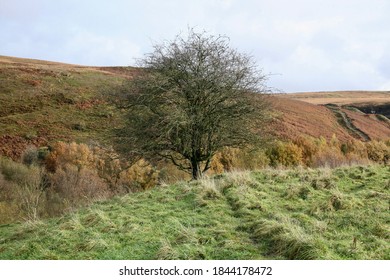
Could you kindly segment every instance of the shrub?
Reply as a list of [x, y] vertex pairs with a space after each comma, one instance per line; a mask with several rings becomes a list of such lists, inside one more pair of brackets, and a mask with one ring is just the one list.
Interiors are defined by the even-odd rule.
[[0, 201], [4, 201], [3, 207], [6, 207], [4, 205], [12, 211], [14, 220], [20, 217], [26, 220], [37, 220], [42, 212], [43, 210], [43, 195], [45, 187], [43, 177], [43, 173], [40, 167], [36, 166], [28, 166], [3, 158], [0, 162], [1, 173], [0, 174]]
[[158, 175], [158, 180], [159, 184], [174, 183], [178, 181], [190, 180], [190, 175], [184, 171], [183, 171], [179, 169], [171, 163], [167, 161], [162, 161], [157, 165]]
[[158, 180], [158, 172], [150, 163], [143, 159], [141, 159], [129, 168], [121, 172], [118, 184], [124, 188], [125, 188], [127, 192], [137, 191], [149, 189], [153, 187], [157, 184]]
[[22, 213], [22, 217], [26, 220], [31, 221], [35, 221], [39, 219], [44, 210], [44, 189], [43, 189], [40, 181], [35, 182], [33, 181], [17, 187], [17, 196], [18, 206], [20, 210], [20, 213]]
[[22, 161], [25, 165], [29, 165], [38, 164], [39, 155], [38, 153], [38, 149], [34, 146], [28, 146], [23, 152], [21, 156]]
[[327, 146], [333, 147], [339, 149], [341, 144], [336, 135], [334, 134], [333, 134], [329, 142], [329, 145]]
[[239, 150], [236, 148], [225, 148], [220, 151], [213, 157], [210, 169], [212, 173], [216, 174], [220, 174], [224, 172], [233, 170], [234, 169], [238, 169], [240, 165], [238, 161], [239, 157]]
[[23, 185], [28, 183], [32, 180], [35, 180], [36, 173], [35, 172], [36, 167], [33, 166], [29, 167], [20, 163], [15, 162], [10, 159], [6, 158], [0, 158], [0, 170], [4, 177], [4, 179], [10, 182], [13, 182], [19, 185]]
[[51, 184], [51, 188], [49, 192], [49, 209], [51, 203], [61, 203], [65, 209], [71, 209], [81, 205], [85, 205], [95, 200], [107, 197], [109, 196], [108, 185], [97, 175], [96, 171], [86, 168], [80, 168], [71, 164], [67, 164], [57, 169], [55, 173], [51, 174], [49, 178]]
[[270, 162], [269, 158], [268, 158], [265, 150], [263, 149], [254, 149], [256, 150], [250, 149], [246, 149], [248, 150], [244, 150], [243, 154], [241, 156], [243, 169], [252, 170], [261, 169], [269, 166]]
[[12, 195], [13, 185], [15, 185], [5, 179], [3, 174], [0, 171], [0, 202], [5, 201], [9, 201], [13, 199], [13, 193]]
[[385, 144], [384, 142], [375, 141], [371, 141], [366, 144], [368, 158], [376, 162], [381, 163], [388, 164], [390, 161], [390, 147]]
[[235, 170], [247, 170], [245, 169], [253, 170], [263, 168], [269, 165], [269, 159], [266, 154], [264, 150], [255, 149], [249, 148], [240, 149], [236, 148], [225, 148], [219, 152], [213, 157], [211, 167], [211, 173], [216, 174], [220, 174], [224, 172], [229, 172]]
[[350, 140], [342, 144], [340, 148], [344, 155], [349, 155], [353, 154], [359, 157], [363, 158], [367, 158], [367, 150], [366, 146], [363, 142], [356, 140]]
[[312, 164], [313, 159], [314, 155], [318, 152], [320, 148], [318, 144], [317, 146], [315, 142], [313, 139], [306, 137], [302, 136], [298, 136], [293, 142], [302, 150], [302, 159], [303, 163], [307, 166], [311, 166]]
[[57, 142], [51, 149], [51, 153], [47, 157], [45, 163], [47, 170], [48, 170], [54, 173], [59, 166], [63, 166], [67, 164], [71, 164], [80, 167], [89, 167], [94, 168], [97, 164], [97, 158], [89, 148], [86, 144], [78, 144], [74, 142], [68, 144], [63, 142]]
[[5, 224], [9, 223], [14, 222], [19, 215], [19, 210], [18, 210], [16, 205], [11, 202], [7, 201], [0, 201], [0, 224]]
[[295, 144], [291, 142], [284, 143], [280, 142], [278, 142], [275, 146], [268, 150], [267, 152], [268, 158], [269, 156], [271, 166], [277, 167], [278, 166], [296, 166], [302, 164], [303, 157], [302, 154], [302, 149]]
[[342, 154], [341, 150], [334, 147], [330, 148], [324, 149], [318, 152], [313, 158], [312, 166], [315, 167], [327, 167], [334, 168], [340, 166], [345, 165], [349, 163], [345, 156]]

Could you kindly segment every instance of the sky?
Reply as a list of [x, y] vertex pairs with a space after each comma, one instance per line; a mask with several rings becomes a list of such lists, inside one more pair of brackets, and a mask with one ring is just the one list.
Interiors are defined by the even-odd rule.
[[341, 90], [390, 90], [390, 1], [385, 0], [212, 0], [56, 0], [0, 0], [0, 55], [39, 59], [93, 66], [135, 66], [137, 60], [153, 50], [152, 45], [172, 40], [179, 34], [185, 34], [189, 27], [199, 31], [205, 31], [212, 35], [228, 35], [232, 47], [243, 53], [251, 55], [263, 73], [269, 75], [268, 86], [282, 92], [326, 91]]

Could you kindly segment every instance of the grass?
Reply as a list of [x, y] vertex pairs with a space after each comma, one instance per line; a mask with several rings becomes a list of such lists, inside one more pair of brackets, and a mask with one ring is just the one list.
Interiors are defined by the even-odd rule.
[[[6, 57], [0, 56], [0, 154], [19, 160], [21, 153], [30, 145], [39, 146], [46, 146], [58, 141], [97, 142], [103, 145], [112, 146], [113, 130], [125, 122], [126, 115], [114, 100], [113, 94], [121, 83], [137, 74], [139, 69], [128, 67], [86, 67], [41, 61]], [[382, 92], [358, 92], [350, 93], [336, 92], [334, 93], [286, 95], [270, 98], [270, 105], [280, 114], [281, 118], [273, 123], [271, 129], [277, 137], [293, 139], [301, 135], [308, 135], [314, 137], [322, 136], [329, 140], [334, 133], [342, 142], [352, 138], [347, 130], [338, 124], [334, 115], [322, 106], [318, 106], [289, 99], [296, 98], [308, 101], [306, 97], [324, 97], [328, 103], [333, 100], [326, 97], [348, 96], [349, 103], [355, 103], [362, 98], [369, 99], [373, 102], [377, 99], [389, 102], [389, 94]], [[359, 125], [354, 121], [355, 126], [367, 133], [373, 139], [388, 140], [389, 130], [388, 123], [382, 120], [366, 120], [359, 113]]]
[[267, 170], [255, 172], [234, 172], [194, 182], [160, 186], [148, 191], [115, 198], [58, 218], [31, 223], [0, 225], [0, 259], [386, 259], [390, 259], [390, 168], [385, 166], [358, 167], [323, 169]]
[[[69, 66], [57, 64], [49, 66], [34, 61], [29, 64], [11, 63], [4, 63], [0, 63], [0, 101], [1, 107], [0, 114], [0, 142], [3, 146], [2, 153], [16, 159], [28, 144], [36, 144], [36, 139], [40, 139], [40, 145], [62, 140], [85, 142], [93, 139], [98, 142], [111, 144], [110, 140], [112, 128], [120, 124], [123, 118], [121, 113], [107, 97], [113, 91], [125, 80], [125, 75], [115, 75], [111, 73], [93, 68]], [[12, 138], [18, 137], [18, 142], [24, 141], [24, 145], [16, 146]], [[5, 140], [1, 141], [2, 136], [8, 136], [12, 139]], [[6, 152], [13, 149], [19, 149], [16, 153]]]
[[296, 99], [301, 100], [315, 104], [324, 104], [333, 103], [339, 105], [361, 104], [359, 105], [368, 104], [385, 104], [390, 101], [390, 97], [389, 92], [383, 91], [337, 91], [333, 92], [309, 92], [290, 94], [283, 96], [287, 98], [292, 98]]

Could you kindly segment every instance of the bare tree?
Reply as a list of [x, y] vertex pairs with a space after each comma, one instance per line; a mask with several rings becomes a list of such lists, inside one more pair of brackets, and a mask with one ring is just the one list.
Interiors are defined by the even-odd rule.
[[193, 179], [197, 179], [209, 169], [213, 155], [223, 147], [238, 147], [256, 142], [258, 136], [261, 131], [261, 123], [265, 120], [266, 106], [261, 94], [266, 90], [265, 84], [266, 78], [249, 56], [239, 53], [229, 46], [229, 39], [224, 36], [212, 36], [190, 30], [187, 38], [177, 36], [175, 40], [154, 46], [154, 51], [141, 60], [141, 65], [144, 69], [125, 89], [129, 106], [128, 124], [121, 134], [120, 142], [123, 147], [145, 157], [163, 158], [168, 159], [178, 167], [191, 173]]

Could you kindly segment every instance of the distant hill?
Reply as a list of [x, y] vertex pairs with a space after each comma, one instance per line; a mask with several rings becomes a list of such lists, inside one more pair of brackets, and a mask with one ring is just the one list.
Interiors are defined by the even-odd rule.
[[299, 100], [314, 104], [320, 104], [322, 105], [330, 103], [339, 105], [362, 104], [390, 104], [390, 91], [332, 91], [330, 92], [310, 92], [296, 93], [286, 94], [282, 96], [286, 98]]
[[[96, 141], [105, 144], [112, 144], [112, 128], [121, 126], [124, 119], [124, 112], [116, 106], [112, 99], [112, 94], [126, 79], [130, 79], [141, 70], [133, 67], [92, 67], [37, 60], [0, 56], [0, 154], [18, 158], [23, 150], [29, 145], [41, 146], [60, 140], [86, 142]], [[364, 140], [371, 139], [390, 139], [390, 121], [385, 117], [390, 99], [389, 92], [334, 92], [330, 93], [310, 93], [269, 96], [271, 106], [275, 109], [278, 117], [272, 124], [272, 129], [275, 135], [284, 139], [294, 138], [298, 135], [323, 136], [329, 139], [334, 133], [341, 141], [353, 138]], [[376, 110], [373, 106], [385, 106], [385, 114], [371, 114]], [[338, 106], [332, 108], [316, 104], [327, 104], [332, 103]], [[365, 105], [360, 107], [354, 104]]]
[[313, 92], [289, 94], [279, 94], [274, 96], [279, 100], [276, 106], [280, 111], [285, 112], [284, 117], [285, 125], [287, 129], [301, 133], [307, 133], [313, 136], [329, 136], [329, 133], [335, 133], [341, 139], [345, 140], [352, 137], [363, 140], [375, 139], [384, 140], [390, 138], [390, 100], [390, 92], [374, 91], [338, 91], [334, 92]]
[[334, 92], [311, 92], [288, 94], [282, 96], [285, 98], [293, 99], [303, 101], [314, 104], [322, 105], [329, 104], [335, 104], [341, 106], [349, 106], [355, 107], [362, 111], [366, 113], [373, 114], [371, 113], [384, 115], [390, 119], [390, 91], [336, 91]]

